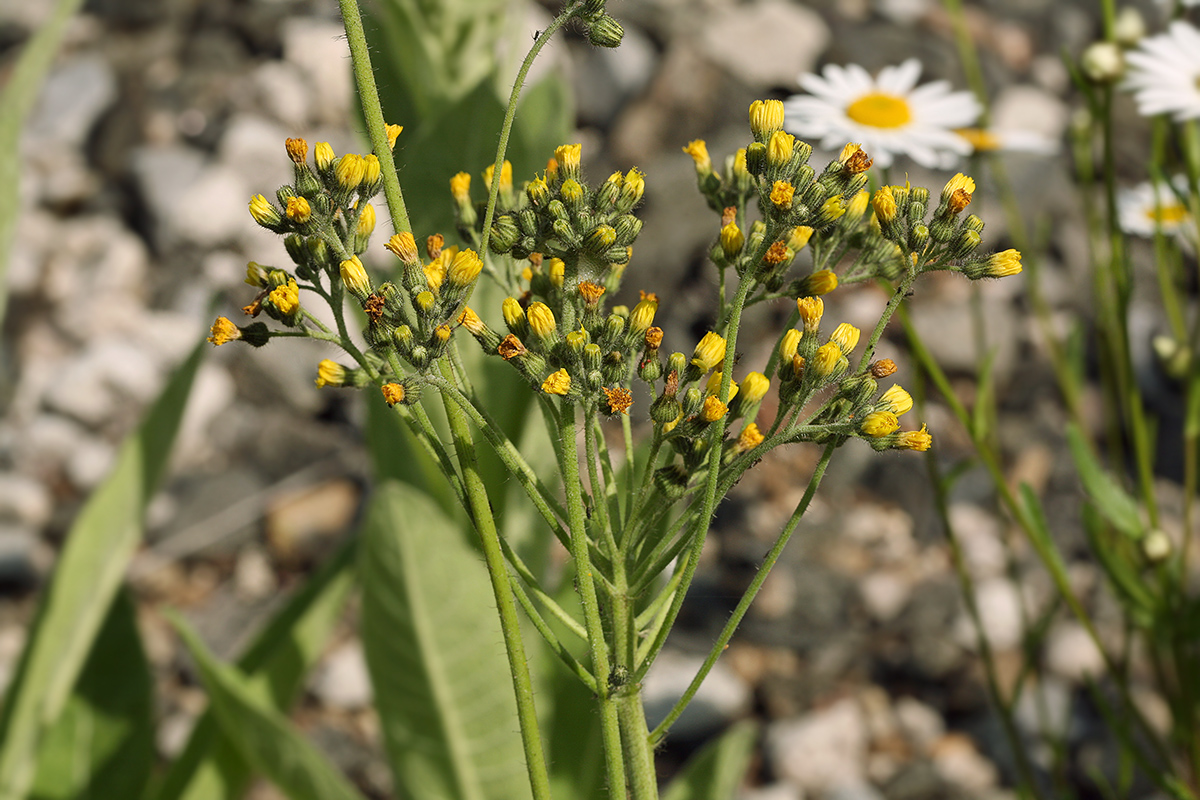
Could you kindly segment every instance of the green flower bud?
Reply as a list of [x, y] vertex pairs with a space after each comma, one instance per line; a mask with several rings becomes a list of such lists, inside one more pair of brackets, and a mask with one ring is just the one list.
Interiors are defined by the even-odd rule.
[[588, 39], [592, 45], [600, 47], [615, 48], [619, 46], [622, 40], [624, 33], [623, 27], [610, 15], [605, 12], [588, 27]]

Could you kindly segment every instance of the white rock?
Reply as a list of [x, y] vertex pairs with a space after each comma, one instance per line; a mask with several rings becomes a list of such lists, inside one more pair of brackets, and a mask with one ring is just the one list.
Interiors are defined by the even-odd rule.
[[117, 83], [113, 69], [106, 60], [97, 55], [84, 55], [69, 60], [52, 70], [44, 83], [37, 103], [23, 134], [26, 143], [33, 144], [53, 139], [79, 148], [102, 113], [117, 99]]
[[860, 780], [853, 782], [843, 783], [831, 788], [824, 796], [825, 800], [885, 800], [884, 796], [866, 780]]
[[[702, 30], [703, 50], [710, 58], [747, 86], [757, 89], [776, 86], [794, 86], [799, 74], [811, 71], [830, 40], [829, 30], [819, 14], [803, 6], [776, 0], [728, 6], [713, 14]], [[745, 42], [755, 42], [754, 46], [748, 48]]]
[[116, 454], [114, 446], [105, 441], [89, 436], [76, 443], [74, 449], [66, 463], [66, 472], [68, 477], [75, 486], [81, 490], [88, 490], [94, 488], [110, 473]]
[[898, 699], [892, 708], [903, 735], [913, 744], [915, 750], [922, 755], [926, 755], [945, 732], [945, 723], [941, 715], [933, 708], [914, 698], [905, 696]]
[[[181, 213], [176, 206], [187, 205], [188, 192], [204, 173], [207, 159], [201, 151], [182, 144], [164, 144], [135, 148], [131, 155], [132, 170], [141, 196], [155, 226], [152, 232], [155, 239], [166, 242], [179, 238], [180, 232], [173, 226]], [[242, 204], [249, 203], [249, 198], [242, 198]]]
[[886, 623], [895, 619], [905, 608], [912, 594], [913, 587], [910, 579], [901, 573], [888, 571], [875, 571], [865, 575], [858, 583], [858, 590], [868, 614], [876, 621]]
[[339, 23], [311, 18], [292, 17], [285, 21], [282, 28], [284, 59], [299, 68], [313, 91], [312, 104], [312, 116], [317, 122], [344, 123], [351, 107], [352, 89], [349, 52], [343, 27]]
[[864, 505], [848, 512], [844, 520], [843, 535], [855, 542], [870, 548], [877, 561], [884, 563], [892, 563], [909, 560], [915, 553], [917, 548], [913, 533], [913, 522], [911, 516], [901, 508], [888, 508], [872, 505]]
[[804, 800], [804, 792], [798, 787], [792, 784], [779, 782], [759, 787], [744, 789], [737, 795], [737, 800]]
[[1086, 630], [1079, 623], [1072, 621], [1064, 621], [1056, 624], [1047, 637], [1045, 652], [1046, 667], [1051, 672], [1075, 682], [1082, 682], [1087, 676], [1100, 677], [1106, 672], [1103, 656]]
[[261, 599], [271, 594], [277, 588], [277, 580], [266, 552], [258, 546], [246, 546], [239, 551], [234, 572], [234, 579], [236, 590], [239, 596], [249, 600]]
[[[1050, 675], [1035, 684], [1031, 683], [1025, 687], [1017, 701], [1014, 710], [1014, 717], [1019, 728], [1026, 733], [1034, 737], [1059, 736], [1066, 730], [1071, 715], [1073, 690], [1070, 685], [1063, 679]], [[1046, 751], [1040, 754], [1048, 757], [1050, 753]]]
[[[976, 584], [976, 601], [982, 625], [994, 650], [1000, 651], [1014, 648], [1020, 643], [1023, 631], [1020, 593], [1011, 581], [1004, 577], [995, 577]], [[968, 648], [974, 649], [977, 639], [972, 621], [964, 609], [956, 626], [956, 639]]]
[[236, 387], [232, 378], [224, 367], [210, 361], [202, 364], [195, 378], [180, 427], [173, 460], [176, 467], [200, 463], [213, 454], [212, 438], [209, 432], [214, 421], [233, 404], [236, 397]]
[[972, 792], [978, 792], [994, 786], [998, 779], [998, 772], [994, 764], [979, 753], [971, 739], [961, 734], [948, 734], [935, 746], [932, 758], [935, 769], [949, 783]]
[[157, 727], [156, 743], [159, 754], [164, 758], [172, 759], [178, 756], [183, 750], [190, 738], [196, 722], [196, 716], [185, 711], [178, 711], [165, 717]]
[[62, 468], [74, 451], [78, 443], [89, 438], [89, 434], [77, 423], [61, 415], [44, 413], [31, 420], [22, 429], [13, 446], [16, 458], [23, 468], [34, 474], [52, 473]]
[[49, 520], [53, 511], [53, 502], [50, 492], [43, 483], [23, 474], [12, 472], [2, 472], [0, 476], [0, 519], [11, 519], [35, 529], [41, 529]]
[[259, 115], [243, 113], [230, 120], [218, 150], [218, 159], [221, 165], [230, 169], [237, 174], [249, 193], [236, 207], [240, 225], [255, 225], [246, 208], [249, 196], [256, 193], [262, 193], [274, 202], [274, 189], [284, 184], [291, 184], [294, 177], [291, 163], [286, 155], [284, 142], [289, 137], [297, 134]]
[[209, 166], [165, 210], [163, 220], [171, 234], [183, 241], [207, 247], [213, 247], [235, 241], [248, 223], [247, 202], [252, 193], [248, 183], [238, 171], [225, 166]]
[[874, 6], [879, 13], [897, 25], [908, 26], [918, 21], [928, 14], [932, 5], [931, 0], [875, 0]]
[[299, 130], [306, 128], [310, 114], [310, 91], [296, 65], [285, 62], [269, 61], [258, 67], [252, 75], [252, 79], [256, 95], [262, 107], [282, 123]]
[[[723, 662], [719, 660], [710, 672], [689, 705], [672, 727], [672, 734], [685, 738], [695, 738], [719, 729], [749, 711], [752, 691], [742, 678]], [[643, 694], [648, 724], [653, 727], [663, 720], [674, 704], [682, 695], [703, 663], [703, 657], [689, 655], [665, 649], [648, 672], [643, 683]]]
[[9, 293], [13, 296], [31, 293], [37, 288], [43, 277], [43, 264], [48, 248], [60, 242], [61, 235], [57, 218], [50, 214], [23, 204], [16, 223], [16, 229], [22, 234], [14, 238], [11, 251], [6, 279]]
[[352, 710], [368, 706], [372, 699], [372, 688], [361, 643], [356, 639], [340, 644], [326, 656], [318, 667], [310, 686], [311, 691], [325, 706], [345, 710]]
[[865, 783], [863, 775], [867, 752], [867, 731], [861, 710], [855, 700], [848, 698], [839, 701], [829, 707], [811, 712], [800, 718], [772, 723], [767, 730], [765, 748], [774, 773], [800, 786], [803, 790], [825, 792], [840, 786], [856, 786]]
[[950, 522], [958, 538], [968, 570], [976, 581], [997, 577], [1005, 573], [1007, 566], [1007, 553], [1002, 538], [1002, 528], [995, 516], [972, 504], [956, 503], [949, 508]]

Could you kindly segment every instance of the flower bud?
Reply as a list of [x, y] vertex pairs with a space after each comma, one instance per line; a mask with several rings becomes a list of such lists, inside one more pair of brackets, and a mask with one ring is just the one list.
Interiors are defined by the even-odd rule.
[[546, 340], [554, 335], [556, 328], [556, 322], [552, 310], [542, 302], [533, 302], [526, 311], [526, 318], [530, 329], [539, 339]]
[[340, 267], [340, 275], [347, 289], [362, 302], [371, 291], [370, 279], [357, 255], [341, 262]]
[[335, 158], [335, 154], [328, 142], [318, 142], [314, 148], [314, 161], [319, 170], [324, 171], [329, 170]]
[[624, 28], [610, 15], [605, 13], [588, 27], [588, 39], [591, 44], [598, 47], [615, 48], [619, 46], [624, 34]]
[[859, 329], [848, 323], [841, 323], [835, 330], [831, 337], [830, 341], [838, 346], [842, 353], [846, 355], [853, 351], [859, 341], [860, 335]]
[[545, 379], [541, 386], [541, 390], [543, 393], [563, 396], [567, 395], [571, 387], [571, 380], [569, 375], [566, 370], [561, 368]]
[[629, 317], [629, 330], [636, 336], [642, 336], [652, 325], [658, 304], [657, 299], [646, 298], [640, 301], [634, 308]]
[[378, 191], [381, 184], [381, 166], [377, 156], [372, 153], [362, 157], [364, 169], [362, 183], [364, 191], [368, 196]]
[[356, 188], [363, 183], [366, 167], [365, 160], [358, 154], [346, 154], [339, 159], [334, 170], [334, 175], [339, 186], [347, 190]]
[[795, 137], [781, 130], [776, 130], [771, 135], [767, 143], [767, 162], [770, 167], [777, 169], [784, 167], [791, 161], [795, 144]]
[[467, 249], [459, 252], [454, 256], [447, 272], [447, 277], [451, 285], [460, 288], [468, 286], [474, 282], [481, 272], [482, 266], [482, 261], [474, 251]]
[[742, 406], [746, 407], [761, 401], [770, 388], [770, 381], [762, 372], [751, 372], [744, 377], [741, 386], [741, 398]]
[[636, 167], [630, 169], [625, 175], [620, 194], [615, 205], [616, 210], [620, 213], [627, 213], [639, 203], [644, 195], [645, 187], [644, 174]]
[[899, 429], [899, 423], [895, 415], [888, 411], [876, 411], [867, 415], [863, 420], [859, 428], [862, 433], [870, 437], [876, 438], [888, 435]]
[[1086, 77], [1096, 83], [1114, 83], [1120, 80], [1125, 70], [1124, 56], [1120, 47], [1116, 42], [1100, 41], [1094, 43], [1086, 48], [1081, 56], [1080, 65]]
[[403, 130], [403, 126], [398, 124], [385, 124], [385, 133], [389, 149], [394, 150], [396, 142]]
[[724, 338], [715, 333], [710, 331], [702, 339], [695, 348], [691, 364], [700, 369], [702, 374], [712, 369], [724, 360], [726, 353], [726, 343]]
[[784, 118], [784, 106], [782, 101], [772, 99], [770, 100], [756, 100], [749, 106], [749, 121], [751, 130], [757, 140], [761, 141], [783, 127]]
[[278, 233], [282, 222], [280, 212], [261, 194], [257, 194], [249, 201], [249, 211], [256, 222], [262, 226]]
[[722, 227], [720, 234], [720, 246], [723, 254], [728, 261], [733, 261], [741, 252], [745, 243], [745, 237], [734, 221]]
[[781, 339], [778, 350], [779, 355], [782, 361], [789, 362], [796, 353], [802, 337], [801, 331], [794, 329], [790, 329], [786, 331]]

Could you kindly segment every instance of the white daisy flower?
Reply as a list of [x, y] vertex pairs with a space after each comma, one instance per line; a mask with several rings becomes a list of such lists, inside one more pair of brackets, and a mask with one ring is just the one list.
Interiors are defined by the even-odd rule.
[[922, 166], [948, 168], [961, 156], [969, 154], [972, 147], [952, 129], [971, 126], [982, 110], [970, 91], [953, 92], [944, 80], [916, 86], [922, 65], [915, 59], [909, 59], [898, 66], [886, 67], [874, 78], [861, 66], [851, 64], [847, 66], [826, 65], [822, 75], [806, 74], [799, 77], [800, 85], [811, 94], [793, 96], [785, 101], [785, 129], [798, 136], [819, 139], [821, 148], [838, 150], [848, 142], [860, 143], [879, 167], [889, 167], [896, 155], [907, 155]]
[[1146, 182], [1131, 189], [1122, 189], [1118, 196], [1117, 210], [1119, 227], [1127, 233], [1149, 238], [1159, 229], [1164, 235], [1176, 237], [1181, 245], [1193, 250], [1197, 235], [1194, 221], [1186, 205], [1180, 201], [1177, 191], [1185, 195], [1188, 190], [1186, 177], [1178, 176], [1171, 181], [1175, 191], [1165, 185]]
[[1143, 39], [1137, 48], [1125, 54], [1128, 72], [1123, 88], [1132, 92], [1140, 114], [1147, 116], [1170, 113], [1175, 121], [1200, 118], [1200, 30], [1181, 20], [1175, 20], [1166, 33]]
[[991, 152], [1017, 152], [1041, 155], [1057, 155], [1061, 150], [1061, 143], [1036, 131], [998, 128], [963, 128], [955, 130], [956, 134], [967, 140], [973, 153]]

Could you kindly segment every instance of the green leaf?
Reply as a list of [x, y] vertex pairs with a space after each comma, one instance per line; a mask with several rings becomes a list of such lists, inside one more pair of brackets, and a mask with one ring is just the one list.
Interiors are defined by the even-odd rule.
[[[255, 687], [265, 691], [275, 709], [283, 711], [290, 707], [302, 686], [305, 677], [321, 653], [339, 617], [353, 583], [357, 539], [350, 539], [299, 589], [259, 635], [237, 664]], [[210, 709], [197, 721], [187, 745], [173, 763], [157, 791], [151, 795], [158, 800], [218, 800], [240, 796], [252, 774], [252, 769], [230, 740], [223, 735]]]
[[1076, 425], [1070, 424], [1067, 429], [1069, 445], [1075, 463], [1090, 499], [1102, 516], [1111, 524], [1125, 535], [1136, 541], [1141, 539], [1145, 533], [1140, 516], [1138, 504], [1106, 471], [1096, 459], [1083, 435]]
[[153, 683], [136, 624], [136, 610], [127, 592], [121, 592], [113, 603], [69, 701], [54, 725], [48, 730], [39, 749], [37, 771], [30, 797], [34, 800], [66, 800], [74, 798], [137, 797], [149, 776], [155, 759]]
[[529, 795], [512, 686], [488, 577], [478, 556], [431, 499], [404, 484], [388, 480], [379, 486], [367, 516], [359, 566], [363, 588], [361, 630], [384, 737], [400, 792], [419, 800], [516, 800]]
[[197, 368], [208, 345], [201, 342], [170, 381], [139, 429], [122, 444], [112, 473], [92, 495], [73, 524], [42, 602], [16, 677], [8, 691], [8, 698], [0, 724], [3, 745], [0, 754], [0, 798], [25, 798], [34, 776], [35, 755], [48, 728], [61, 714], [122, 581], [129, 560], [142, 537], [142, 515], [166, 466]]
[[446, 514], [453, 515], [459, 510], [458, 501], [435, 459], [428, 454], [395, 409], [389, 408], [378, 391], [369, 391], [366, 399], [367, 417], [365, 434], [374, 473], [412, 485], [435, 500]]
[[681, 772], [668, 787], [662, 800], [728, 800], [733, 797], [748, 768], [759, 729], [754, 722], [748, 720], [734, 724], [715, 741], [707, 745], [688, 761]]
[[293, 800], [363, 800], [361, 796], [341, 773], [272, 706], [263, 685], [256, 686], [236, 669], [217, 660], [185, 621], [175, 616], [174, 623], [195, 661], [210, 699], [213, 712], [223, 732], [250, 764]]
[[47, 71], [58, 49], [69, 21], [81, 4], [81, 0], [57, 0], [52, 12], [26, 45], [19, 59], [8, 75], [0, 100], [0, 322], [2, 322], [6, 306], [7, 266], [20, 208], [19, 181], [21, 163], [19, 143], [21, 131], [37, 97]]

